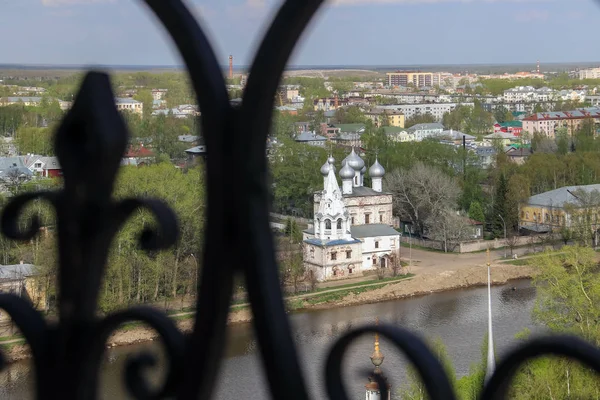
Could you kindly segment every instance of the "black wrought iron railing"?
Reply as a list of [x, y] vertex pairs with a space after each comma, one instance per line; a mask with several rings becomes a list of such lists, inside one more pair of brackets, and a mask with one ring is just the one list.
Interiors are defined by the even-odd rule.
[[[321, 4], [322, 0], [287, 0], [281, 7], [264, 38], [251, 67], [241, 107], [231, 108], [222, 72], [206, 36], [192, 15], [180, 0], [146, 0], [173, 39], [187, 66], [202, 114], [202, 131], [211, 153], [207, 161], [208, 206], [203, 269], [196, 302], [197, 313], [192, 334], [186, 339], [165, 314], [147, 307], [136, 307], [99, 318], [96, 313], [99, 290], [111, 242], [120, 227], [136, 208], [148, 208], [156, 217], [157, 229], [141, 232], [141, 245], [148, 250], [167, 248], [175, 243], [178, 233], [176, 216], [162, 201], [151, 199], [129, 199], [117, 202], [111, 198], [114, 181], [127, 143], [127, 129], [116, 108], [108, 76], [98, 72], [88, 72], [74, 103], [56, 134], [55, 150], [63, 169], [64, 187], [61, 191], [25, 194], [12, 199], [2, 213], [1, 226], [3, 234], [15, 240], [30, 240], [39, 230], [39, 221], [33, 217], [26, 230], [20, 230], [18, 220], [25, 206], [34, 199], [43, 198], [54, 206], [57, 217], [59, 257], [59, 291], [58, 322], [50, 324], [24, 300], [9, 294], [0, 294], [0, 306], [11, 316], [30, 346], [36, 378], [36, 398], [69, 399], [92, 399], [96, 397], [100, 364], [108, 337], [119, 325], [131, 321], [143, 321], [159, 333], [168, 357], [166, 378], [160, 388], [152, 389], [142, 372], [155, 361], [146, 353], [129, 360], [124, 373], [128, 392], [137, 399], [180, 398], [208, 398], [212, 396], [224, 351], [226, 325], [235, 273], [245, 276], [261, 356], [272, 397], [284, 399], [306, 399], [308, 394], [284, 307], [269, 224], [269, 189], [267, 185], [267, 166], [264, 149], [271, 120], [275, 93], [286, 63], [302, 32]], [[328, 357], [325, 370], [327, 391], [331, 399], [349, 398], [343, 387], [341, 370], [344, 352], [354, 339], [369, 332], [377, 332], [388, 339], [406, 355], [420, 374], [431, 399], [454, 399], [452, 389], [441, 365], [421, 339], [401, 327], [382, 324], [356, 329], [342, 336], [334, 345]], [[506, 356], [487, 383], [482, 395], [484, 399], [505, 399], [512, 378], [520, 364], [529, 359], [546, 354], [570, 357], [600, 372], [600, 350], [576, 337], [548, 337], [531, 341]], [[239, 177], [237, 185], [224, 185], [234, 172]]]

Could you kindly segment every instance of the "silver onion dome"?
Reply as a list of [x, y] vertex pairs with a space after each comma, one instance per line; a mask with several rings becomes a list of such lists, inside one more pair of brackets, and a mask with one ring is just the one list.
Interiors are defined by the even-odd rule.
[[370, 177], [373, 178], [379, 178], [383, 177], [385, 173], [385, 169], [383, 167], [378, 161], [377, 159], [376, 159], [374, 164], [370, 167], [369, 172]]
[[367, 170], [366, 165], [364, 166], [363, 167], [360, 172], [361, 172], [362, 176], [363, 175], [365, 174]]
[[325, 162], [322, 166], [320, 170], [321, 174], [325, 177], [329, 174], [329, 171], [333, 168], [334, 168], [333, 164], [328, 163], [330, 162]]
[[335, 162], [335, 160], [333, 156], [330, 156], [327, 161], [328, 163], [333, 165]]
[[360, 171], [365, 165], [364, 160], [359, 156], [355, 152], [353, 148], [352, 151], [350, 155], [346, 158], [347, 164], [351, 167], [356, 171]]
[[339, 174], [342, 179], [342, 180], [353, 179], [355, 175], [355, 172], [353, 168], [352, 168], [347, 162], [341, 170], [340, 170]]

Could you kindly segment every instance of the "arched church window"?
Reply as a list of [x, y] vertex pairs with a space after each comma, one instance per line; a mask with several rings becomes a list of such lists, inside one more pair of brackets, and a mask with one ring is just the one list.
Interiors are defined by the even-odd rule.
[[338, 230], [342, 229], [342, 219], [338, 219], [337, 222], [337, 228]]
[[325, 222], [325, 229], [331, 229], [331, 222], [328, 218]]

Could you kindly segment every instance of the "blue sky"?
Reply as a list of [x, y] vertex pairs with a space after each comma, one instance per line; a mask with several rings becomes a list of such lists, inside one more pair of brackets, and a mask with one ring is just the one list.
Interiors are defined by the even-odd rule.
[[[534, 63], [538, 58], [543, 62], [600, 61], [600, 50], [597, 46], [597, 24], [600, 14], [600, 3], [593, 0], [331, 0], [312, 21], [290, 63], [305, 65], [409, 65], [473, 63]], [[162, 65], [180, 64], [180, 60], [163, 31], [141, 0], [0, 0], [0, 63]], [[230, 53], [234, 55], [236, 64], [248, 64], [255, 49], [256, 42], [280, 2], [273, 0], [188, 0], [187, 4], [201, 19], [224, 66]]]

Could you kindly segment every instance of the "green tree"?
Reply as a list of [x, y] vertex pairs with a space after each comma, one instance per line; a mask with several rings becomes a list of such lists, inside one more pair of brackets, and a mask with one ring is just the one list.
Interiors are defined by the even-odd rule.
[[508, 181], [505, 174], [501, 173], [496, 186], [494, 199], [493, 214], [490, 219], [493, 223], [493, 230], [496, 237], [503, 237], [505, 228], [504, 223], [506, 221], [508, 214], [507, 200], [508, 188]]
[[496, 108], [493, 114], [495, 119], [498, 123], [503, 123], [508, 121], [512, 121], [514, 118], [512, 114], [506, 107], [502, 106]]
[[558, 154], [564, 155], [568, 153], [570, 148], [570, 141], [567, 128], [563, 127], [556, 129], [556, 140], [557, 150]]
[[484, 110], [480, 102], [475, 100], [475, 104], [471, 112], [470, 117], [467, 123], [467, 133], [474, 135], [481, 136], [487, 134], [492, 130], [493, 123], [493, 118], [492, 114]]
[[[409, 366], [407, 373], [407, 377], [399, 391], [400, 396], [402, 399], [413, 400], [425, 400], [429, 398], [427, 394], [426, 389], [417, 371], [413, 368]], [[457, 384], [455, 371], [452, 363], [447, 351], [446, 347], [440, 338], [436, 338], [429, 343], [430, 349], [441, 364], [447, 376], [454, 391], [456, 391]]]
[[451, 129], [461, 131], [467, 131], [467, 124], [470, 118], [472, 110], [471, 107], [459, 105], [455, 109], [450, 112], [443, 115], [443, 120], [442, 122], [446, 129]]
[[430, 114], [426, 113], [428, 114], [423, 114], [415, 115], [406, 119], [405, 122], [405, 127], [408, 128], [414, 125], [422, 123], [433, 123], [437, 122], [434, 116]]
[[17, 129], [15, 137], [15, 143], [18, 149], [21, 154], [35, 154], [48, 156], [53, 155], [52, 136], [50, 128], [44, 128], [26, 127], [24, 126]]
[[364, 123], [367, 119], [362, 111], [359, 107], [355, 106], [349, 106], [351, 107], [341, 108], [341, 107], [336, 110], [334, 118], [340, 124], [360, 123]]
[[153, 98], [152, 93], [150, 89], [140, 89], [137, 93], [133, 98], [138, 101], [142, 102], [143, 106], [143, 114], [144, 118], [148, 118], [151, 116], [153, 109]]
[[469, 208], [468, 213], [469, 218], [473, 219], [473, 220], [485, 223], [485, 215], [482, 207], [480, 203], [475, 201], [471, 203]]

